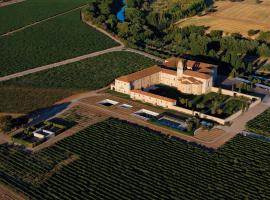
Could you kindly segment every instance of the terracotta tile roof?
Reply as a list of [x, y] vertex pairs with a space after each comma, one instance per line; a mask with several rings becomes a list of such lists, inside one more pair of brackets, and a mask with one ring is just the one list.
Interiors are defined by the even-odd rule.
[[196, 78], [190, 77], [183, 77], [185, 78], [181, 78], [180, 81], [182, 84], [196, 84], [197, 85], [202, 84], [202, 82], [198, 80], [194, 79]]
[[128, 83], [145, 77], [152, 75], [156, 73], [159, 73], [163, 69], [156, 65], [151, 67], [150, 67], [134, 73], [128, 75], [122, 76], [116, 79], [117, 80], [125, 82], [129, 82]]
[[194, 84], [202, 84], [202, 82], [192, 77], [188, 77], [187, 80]]
[[165, 101], [169, 102], [176, 103], [176, 100], [169, 98], [154, 94], [147, 92], [145, 92], [141, 90], [131, 90], [131, 92], [132, 92], [146, 96], [151, 97]]
[[180, 59], [176, 57], [173, 57], [166, 59], [164, 63], [163, 64], [168, 67], [176, 67]]
[[[208, 64], [210, 63], [199, 62], [191, 60], [187, 60], [186, 62], [186, 66], [188, 69], [192, 69], [193, 67], [202, 68], [217, 67], [216, 65]], [[165, 66], [172, 67], [176, 67], [178, 63], [181, 59], [182, 58], [172, 57], [167, 59], [166, 59], [164, 63]]]
[[213, 67], [217, 67], [217, 66], [212, 64], [206, 63], [201, 62], [200, 64], [200, 68], [206, 68]]
[[214, 65], [207, 63], [199, 62], [188, 60], [186, 64], [188, 68], [194, 68], [192, 67], [200, 69], [205, 69], [209, 68], [210, 69], [214, 67], [218, 67], [215, 65]]
[[166, 69], [162, 69], [162, 71], [160, 72], [164, 73], [176, 76], [177, 74], [177, 72], [173, 70]]
[[214, 71], [212, 69], [206, 68], [201, 68], [203, 69], [199, 69], [198, 72], [205, 73], [212, 73]]
[[188, 69], [192, 69], [194, 65], [196, 62], [191, 60], [187, 60], [186, 65], [186, 66]]
[[184, 73], [184, 75], [198, 78], [205, 79], [210, 79], [212, 76], [209, 75], [204, 73], [196, 72], [198, 71], [185, 70]]

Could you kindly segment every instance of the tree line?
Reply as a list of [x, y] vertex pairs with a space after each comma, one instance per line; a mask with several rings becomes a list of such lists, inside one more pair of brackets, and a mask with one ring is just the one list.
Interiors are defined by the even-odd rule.
[[268, 43], [263, 40], [253, 40], [242, 37], [240, 33], [234, 33], [229, 36], [224, 36], [223, 31], [219, 30], [215, 30], [208, 33], [207, 27], [201, 26], [189, 26], [181, 28], [177, 26], [173, 23], [177, 20], [200, 13], [210, 4], [203, 0], [189, 1], [189, 7], [186, 6], [184, 10], [176, 6], [169, 9], [159, 12], [151, 8], [151, 0], [126, 0], [125, 11], [125, 22], [119, 22], [116, 17], [116, 8], [119, 3], [117, 0], [104, 0], [102, 1], [94, 0], [84, 12], [86, 17], [124, 40], [127, 45], [134, 48], [141, 48], [149, 52], [159, 55], [169, 56], [174, 55], [187, 55], [190, 57], [194, 57], [223, 66], [218, 73], [228, 74], [233, 77], [241, 75], [248, 75], [253, 74], [254, 70], [250, 60], [260, 57], [270, 57], [270, 47]]

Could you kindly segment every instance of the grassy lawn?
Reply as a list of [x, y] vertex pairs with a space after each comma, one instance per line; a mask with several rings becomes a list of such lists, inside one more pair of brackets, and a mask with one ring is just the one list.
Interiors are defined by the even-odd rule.
[[6, 75], [32, 68], [56, 62], [94, 52], [117, 46], [118, 44], [108, 37], [85, 24], [80, 19], [80, 11], [74, 11], [72, 12], [58, 17], [35, 26], [5, 37], [0, 37], [0, 44], [2, 51], [0, 51], [0, 76]]
[[0, 8], [0, 35], [5, 33], [22, 27], [27, 25], [47, 18], [56, 15], [70, 10], [83, 5], [89, 2], [89, 0], [29, 0], [16, 4], [11, 5]]
[[270, 135], [270, 122], [269, 124], [270, 116], [270, 109], [266, 110], [266, 111], [259, 115], [255, 118], [248, 122], [246, 126], [247, 130], [248, 130], [255, 133], [265, 136], [269, 137]]
[[[164, 200], [179, 199], [230, 199], [234, 200], [245, 199], [268, 199], [269, 193], [270, 166], [269, 153], [270, 144], [254, 139], [238, 135], [233, 140], [217, 151], [206, 151], [187, 143], [181, 142], [176, 139], [171, 139], [157, 132], [151, 131], [142, 127], [114, 119], [110, 119], [89, 127], [70, 137], [66, 138], [55, 145], [30, 156], [4, 146], [0, 146], [0, 170], [1, 174], [0, 181], [13, 187], [35, 200], [70, 199], [97, 199], [110, 200], [114, 199], [121, 200], [126, 199], [133, 200], [160, 199]], [[56, 168], [54, 167], [73, 157], [77, 158], [65, 166]], [[45, 176], [51, 172], [52, 176]]]
[[178, 106], [197, 111], [207, 114], [222, 118], [226, 118], [247, 106], [247, 99], [239, 98], [212, 92], [207, 94], [201, 95], [194, 95], [186, 94], [182, 93], [175, 88], [164, 85], [158, 85], [158, 89], [150, 90], [150, 92], [156, 94], [177, 100], [177, 104]]
[[153, 60], [134, 53], [126, 52], [115, 52], [106, 54], [93, 58], [56, 68], [41, 72], [11, 80], [6, 82], [0, 83], [0, 100], [1, 98], [0, 107], [0, 112], [29, 112], [42, 107], [46, 107], [59, 100], [77, 92], [88, 90], [93, 90], [101, 88], [111, 83], [116, 77], [136, 71], [152, 65], [155, 63]]

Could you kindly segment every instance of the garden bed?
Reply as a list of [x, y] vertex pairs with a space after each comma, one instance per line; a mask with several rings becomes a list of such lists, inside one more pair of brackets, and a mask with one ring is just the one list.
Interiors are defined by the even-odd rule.
[[240, 97], [233, 97], [228, 95], [224, 95], [220, 93], [211, 92], [206, 94], [201, 95], [197, 95], [187, 94], [182, 93], [175, 88], [163, 85], [158, 85], [156, 89], [149, 90], [150, 93], [156, 94], [177, 100], [177, 106], [209, 115], [223, 119], [224, 119], [241, 110], [246, 110], [249, 105], [249, 99]]
[[75, 124], [68, 122], [62, 119], [55, 118], [53, 119], [48, 121], [44, 121], [32, 126], [27, 128], [23, 131], [13, 136], [12, 135], [12, 140], [14, 143], [23, 145], [28, 148], [32, 148], [59, 134], [63, 132]]

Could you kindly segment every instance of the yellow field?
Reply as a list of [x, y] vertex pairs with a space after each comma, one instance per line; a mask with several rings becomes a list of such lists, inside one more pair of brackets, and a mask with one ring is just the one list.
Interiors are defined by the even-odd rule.
[[217, 11], [215, 12], [201, 17], [197, 16], [186, 19], [178, 22], [177, 25], [182, 26], [180, 27], [191, 25], [205, 26], [209, 28], [208, 30], [223, 30], [226, 34], [238, 32], [247, 37], [248, 30], [253, 29], [257, 29], [265, 31], [270, 30], [270, 1], [265, 1], [260, 4], [250, 3], [252, 1], [248, 1], [237, 3], [239, 2], [220, 1], [215, 4]]

